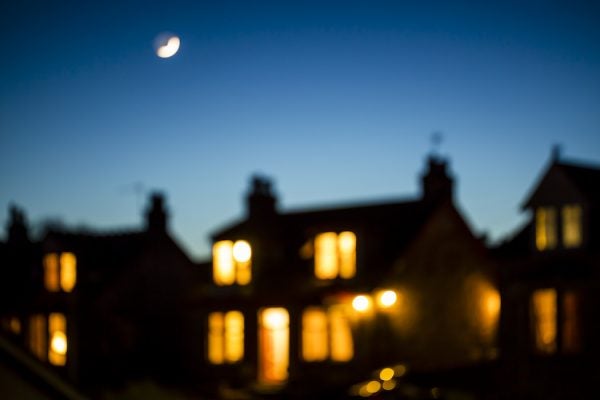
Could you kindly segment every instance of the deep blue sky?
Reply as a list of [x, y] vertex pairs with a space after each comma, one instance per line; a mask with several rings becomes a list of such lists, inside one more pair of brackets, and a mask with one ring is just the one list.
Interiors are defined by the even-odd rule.
[[[3, 50], [0, 61], [0, 223], [5, 226], [11, 201], [25, 208], [34, 227], [47, 218], [59, 218], [72, 226], [85, 225], [108, 230], [139, 226], [146, 201], [133, 194], [135, 185], [166, 190], [172, 215], [172, 230], [194, 257], [209, 254], [208, 233], [243, 213], [242, 199], [252, 173], [261, 172], [274, 177], [282, 209], [353, 200], [365, 200], [418, 194], [417, 176], [423, 170], [432, 131], [443, 131], [444, 139], [440, 151], [451, 158], [452, 171], [458, 177], [457, 198], [477, 232], [487, 231], [495, 239], [515, 229], [522, 218], [517, 207], [547, 162], [553, 143], [563, 144], [565, 157], [596, 162], [600, 161], [600, 7], [598, 2], [506, 1], [499, 2], [345, 1], [232, 1], [158, 2], [13, 1], [0, 4], [0, 32]], [[180, 52], [172, 59], [160, 59], [153, 54], [152, 40], [162, 31], [175, 32], [182, 40]]]

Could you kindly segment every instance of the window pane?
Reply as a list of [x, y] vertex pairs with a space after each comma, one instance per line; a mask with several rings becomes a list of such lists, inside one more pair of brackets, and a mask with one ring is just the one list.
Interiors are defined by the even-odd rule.
[[315, 239], [315, 274], [318, 279], [333, 279], [337, 277], [338, 273], [338, 269], [337, 234], [333, 232], [328, 232], [317, 235]]
[[580, 205], [568, 205], [563, 207], [562, 211], [563, 223], [563, 243], [566, 248], [570, 248], [579, 247], [581, 244], [582, 236], [581, 217], [582, 211]]
[[45, 255], [43, 262], [44, 270], [44, 285], [47, 291], [56, 292], [59, 290], [59, 270], [58, 255], [55, 253], [51, 253]]
[[46, 321], [45, 316], [41, 315], [34, 315], [30, 317], [29, 336], [29, 346], [33, 354], [37, 356], [39, 359], [44, 360], [46, 359], [46, 339], [47, 341]]
[[563, 351], [567, 353], [572, 353], [580, 351], [581, 346], [580, 335], [580, 330], [578, 309], [579, 307], [577, 294], [573, 292], [565, 292], [563, 299]]
[[536, 246], [538, 250], [554, 249], [556, 245], [556, 210], [551, 207], [539, 207], [536, 212]]
[[320, 308], [315, 307], [304, 310], [302, 320], [302, 356], [305, 361], [322, 361], [326, 359], [328, 355], [327, 317], [325, 311]]
[[340, 306], [332, 306], [329, 311], [329, 315], [331, 331], [331, 359], [334, 361], [338, 361], [342, 362], [351, 360], [353, 357], [353, 341], [351, 328], [349, 320], [342, 307]]
[[225, 318], [225, 361], [229, 363], [237, 362], [243, 359], [244, 353], [244, 321], [243, 314], [238, 311], [231, 311], [226, 313]]
[[542, 353], [554, 353], [556, 350], [557, 319], [557, 306], [556, 308], [557, 295], [555, 289], [542, 289], [534, 292], [532, 299], [533, 323], [533, 327], [535, 344], [535, 348]]
[[224, 361], [224, 344], [223, 329], [224, 331], [223, 313], [219, 312], [214, 312], [209, 314], [208, 323], [208, 360], [213, 364], [222, 364]]
[[289, 356], [289, 315], [286, 309], [282, 308], [269, 308], [262, 310], [259, 314], [260, 329], [259, 336], [259, 379], [265, 383], [280, 383], [286, 381], [288, 376]]
[[49, 317], [48, 331], [50, 343], [48, 350], [48, 359], [51, 364], [61, 366], [65, 365], [68, 345], [66, 327], [66, 319], [63, 313], [51, 313]]
[[233, 243], [230, 241], [218, 241], [213, 246], [213, 276], [214, 282], [218, 285], [232, 285], [235, 281], [235, 274], [233, 257], [232, 252]]
[[60, 284], [62, 289], [66, 292], [71, 292], [75, 286], [76, 282], [76, 258], [74, 254], [69, 252], [67, 253], [62, 253], [60, 257]]
[[340, 260], [340, 276], [345, 279], [348, 279], [354, 277], [356, 268], [356, 237], [354, 233], [349, 231], [345, 232], [341, 232], [338, 237], [338, 244]]

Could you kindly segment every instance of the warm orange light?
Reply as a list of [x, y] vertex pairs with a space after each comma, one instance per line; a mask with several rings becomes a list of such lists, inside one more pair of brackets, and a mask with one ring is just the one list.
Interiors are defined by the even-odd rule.
[[353, 299], [352, 303], [352, 307], [357, 311], [362, 313], [368, 311], [371, 307], [371, 301], [369, 297], [365, 295], [358, 295]]
[[552, 207], [541, 207], [536, 210], [536, 248], [541, 251], [544, 250], [556, 248], [556, 210]]
[[242, 313], [238, 311], [230, 311], [225, 313], [221, 312], [213, 312], [209, 314], [208, 323], [208, 361], [213, 364], [234, 363], [243, 359], [244, 353], [244, 318]]
[[541, 289], [534, 292], [532, 298], [532, 306], [534, 325], [534, 337], [537, 350], [544, 353], [554, 353], [556, 349], [557, 323], [557, 295], [555, 289]]
[[47, 341], [46, 316], [39, 314], [37, 314], [30, 317], [29, 326], [29, 346], [33, 354], [42, 360], [45, 360], [47, 355]]
[[66, 319], [63, 313], [52, 313], [49, 315], [48, 328], [48, 332], [50, 340], [50, 345], [48, 351], [48, 360], [52, 365], [62, 366], [66, 364], [67, 346]]
[[564, 206], [562, 210], [562, 225], [563, 243], [566, 248], [575, 248], [580, 246], [582, 241], [582, 226], [581, 221], [582, 207], [576, 204]]
[[326, 359], [329, 353], [328, 344], [327, 315], [323, 309], [315, 307], [305, 309], [302, 319], [302, 353], [304, 361], [322, 361]]
[[260, 331], [259, 338], [259, 379], [262, 383], [271, 384], [279, 384], [286, 381], [288, 377], [289, 355], [289, 315], [286, 309], [282, 308], [267, 308], [259, 312]]
[[332, 232], [328, 232], [317, 235], [315, 239], [315, 274], [318, 279], [333, 279], [337, 276], [338, 270], [337, 247], [337, 235]]
[[46, 289], [51, 292], [55, 292], [59, 291], [59, 259], [57, 253], [50, 253], [45, 255], [43, 260], [44, 274], [44, 285]]
[[396, 381], [392, 379], [390, 380], [384, 381], [382, 384], [382, 388], [387, 391], [393, 390], [397, 385]]
[[225, 314], [225, 346], [224, 357], [226, 362], [231, 363], [237, 362], [243, 359], [244, 353], [244, 318], [242, 313], [238, 311], [230, 311]]
[[355, 276], [356, 268], [356, 237], [354, 233], [349, 231], [339, 233], [338, 238], [339, 264], [339, 276], [344, 279], [349, 279]]
[[229, 240], [217, 241], [213, 246], [213, 279], [216, 284], [221, 286], [232, 285], [236, 283], [240, 285], [246, 285], [250, 283], [252, 277], [251, 268], [251, 263], [252, 251], [249, 243], [243, 240], [236, 241], [235, 243]]
[[315, 276], [319, 279], [334, 279], [338, 277], [345, 279], [349, 279], [355, 276], [356, 270], [356, 237], [354, 233], [349, 231], [345, 231], [338, 234], [334, 232], [328, 232], [319, 234], [315, 238], [314, 255], [315, 253]]
[[233, 260], [231, 255], [233, 243], [227, 240], [215, 242], [213, 248], [213, 280], [218, 285], [232, 285], [235, 281], [235, 276]]
[[367, 392], [371, 394], [374, 394], [380, 391], [381, 387], [381, 383], [378, 381], [373, 380], [368, 383], [367, 382], [366, 388]]
[[396, 376], [401, 377], [405, 375], [407, 371], [407, 370], [406, 366], [402, 364], [398, 364], [393, 368]]
[[377, 303], [379, 307], [384, 308], [389, 308], [396, 304], [398, 297], [397, 293], [395, 291], [391, 290], [384, 290], [386, 291], [382, 291], [377, 294]]
[[251, 248], [248, 242], [243, 240], [239, 240], [234, 243], [233, 248], [233, 257], [236, 262], [244, 263], [250, 261], [252, 255]]
[[352, 332], [349, 320], [344, 307], [340, 305], [334, 305], [330, 307], [328, 314], [331, 332], [331, 360], [339, 362], [346, 362], [352, 360], [354, 353], [354, 348]]
[[388, 368], [383, 368], [380, 372], [379, 376], [382, 381], [386, 381], [391, 380], [394, 376], [394, 371], [392, 368], [386, 367]]
[[77, 275], [77, 262], [76, 258], [74, 254], [69, 252], [65, 252], [60, 254], [60, 285], [63, 291], [67, 292], [71, 292], [74, 288], [76, 283]]

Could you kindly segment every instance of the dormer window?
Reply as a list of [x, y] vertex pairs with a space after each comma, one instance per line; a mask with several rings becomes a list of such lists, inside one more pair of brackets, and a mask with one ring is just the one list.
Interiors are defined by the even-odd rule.
[[536, 210], [535, 219], [536, 228], [535, 235], [536, 248], [540, 251], [554, 249], [557, 244], [556, 211], [554, 207], [540, 207]]
[[235, 242], [229, 240], [217, 241], [213, 246], [213, 279], [215, 283], [220, 286], [226, 286], [235, 284], [242, 285], [248, 285], [251, 281], [251, 259], [252, 253], [250, 244], [247, 241], [239, 240]]
[[582, 241], [582, 210], [580, 205], [573, 204], [563, 206], [562, 211], [562, 234], [563, 244], [565, 248], [575, 248], [580, 246]]
[[314, 244], [315, 252], [314, 256], [315, 264], [315, 276], [319, 279], [327, 280], [339, 277], [343, 279], [349, 279], [354, 277], [356, 272], [356, 235], [352, 232], [346, 231], [341, 233], [329, 232], [319, 234], [315, 237]]
[[74, 288], [76, 283], [77, 273], [77, 261], [75, 255], [69, 252], [64, 252], [62, 253], [52, 253], [46, 254], [43, 261], [44, 271], [44, 285], [46, 289], [51, 292], [60, 292], [58, 291], [71, 292]]

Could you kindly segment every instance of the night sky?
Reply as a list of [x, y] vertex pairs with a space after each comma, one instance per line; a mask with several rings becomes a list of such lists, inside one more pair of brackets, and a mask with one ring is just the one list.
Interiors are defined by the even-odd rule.
[[[172, 215], [171, 230], [195, 258], [209, 255], [209, 233], [243, 214], [243, 200], [251, 174], [260, 173], [273, 177], [282, 209], [416, 195], [427, 154], [432, 151], [431, 132], [442, 132], [441, 154], [450, 158], [452, 171], [458, 180], [457, 201], [476, 231], [497, 239], [515, 229], [523, 219], [518, 207], [549, 160], [552, 144], [561, 143], [565, 158], [600, 162], [600, 2], [568, 1], [435, 2], [425, 1], [295, 1], [89, 2], [81, 1], [3, 1], [0, 6], [0, 198], [0, 223], [5, 226], [10, 202], [25, 207], [31, 226], [38, 229], [45, 219], [60, 219], [70, 226], [86, 226], [108, 231], [139, 227], [148, 190], [165, 190]], [[181, 49], [173, 58], [161, 59], [154, 54], [153, 39], [166, 30], [181, 37]]]

